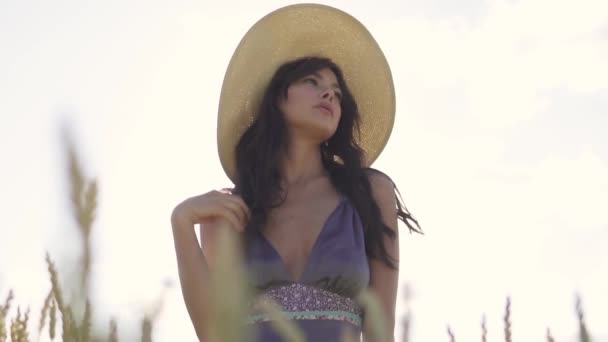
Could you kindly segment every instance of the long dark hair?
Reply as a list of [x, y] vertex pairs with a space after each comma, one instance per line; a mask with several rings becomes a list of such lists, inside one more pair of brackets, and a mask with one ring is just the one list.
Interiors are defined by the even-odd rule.
[[[236, 162], [237, 174], [234, 192], [240, 195], [251, 210], [251, 220], [245, 228], [246, 246], [267, 222], [269, 211], [282, 203], [279, 170], [280, 160], [288, 142], [287, 129], [284, 117], [278, 106], [278, 99], [286, 97], [289, 85], [298, 80], [322, 69], [329, 68], [335, 75], [342, 93], [341, 109], [342, 113], [337, 129], [333, 136], [319, 146], [321, 153], [323, 166], [327, 171], [334, 187], [349, 199], [357, 211], [362, 222], [365, 232], [366, 254], [384, 261], [389, 267], [396, 268], [395, 261], [388, 254], [382, 238], [384, 233], [394, 240], [396, 234], [383, 223], [380, 210], [372, 195], [369, 174], [382, 172], [362, 165], [364, 152], [355, 140], [355, 134], [359, 134], [360, 130], [359, 126], [360, 118], [356, 103], [345, 82], [341, 69], [329, 59], [317, 57], [305, 57], [284, 64], [278, 68], [265, 91], [254, 121], [244, 133], [236, 146]], [[402, 203], [398, 189], [393, 183], [397, 205], [397, 215], [411, 231], [422, 233], [417, 222]]]

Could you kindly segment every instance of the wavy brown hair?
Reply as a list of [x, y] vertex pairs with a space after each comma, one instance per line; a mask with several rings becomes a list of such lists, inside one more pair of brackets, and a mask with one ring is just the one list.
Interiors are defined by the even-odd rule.
[[[287, 97], [287, 91], [290, 84], [322, 69], [329, 68], [335, 75], [342, 93], [341, 109], [342, 113], [337, 129], [333, 136], [319, 146], [323, 165], [327, 171], [334, 187], [348, 198], [356, 209], [363, 224], [367, 256], [384, 260], [389, 267], [396, 268], [395, 261], [388, 254], [382, 238], [384, 233], [394, 240], [396, 234], [383, 223], [380, 210], [373, 197], [369, 177], [369, 173], [383, 173], [377, 170], [363, 165], [364, 152], [355, 139], [355, 134], [360, 135], [360, 117], [356, 103], [345, 82], [341, 69], [331, 59], [316, 57], [305, 57], [284, 64], [278, 68], [266, 89], [255, 119], [241, 137], [236, 147], [236, 162], [237, 174], [234, 192], [240, 195], [251, 210], [251, 218], [245, 229], [246, 242], [252, 241], [253, 236], [266, 224], [270, 210], [282, 204], [279, 167], [280, 159], [288, 141], [286, 123], [283, 115], [278, 106], [278, 99]], [[397, 205], [396, 209], [398, 217], [404, 222], [410, 231], [422, 233], [419, 225], [403, 204], [398, 190], [393, 182]]]

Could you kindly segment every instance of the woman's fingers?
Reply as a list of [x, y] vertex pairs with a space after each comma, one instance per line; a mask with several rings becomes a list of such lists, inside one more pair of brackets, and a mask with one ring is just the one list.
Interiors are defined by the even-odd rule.
[[240, 232], [242, 231], [244, 226], [243, 227], [242, 221], [234, 211], [234, 210], [227, 206], [222, 206], [220, 215], [230, 223], [236, 231]]
[[223, 203], [233, 211], [237, 215], [241, 221], [244, 227], [250, 219], [250, 210], [240, 196], [227, 194], [223, 194], [223, 199], [224, 199]]
[[220, 216], [227, 220], [233, 227], [237, 231], [242, 232], [248, 220], [248, 210], [244, 202], [237, 196], [229, 194], [223, 191], [216, 191], [213, 201], [215, 209], [213, 209], [216, 215]]
[[249, 209], [245, 202], [244, 201], [241, 196], [233, 194], [230, 189], [226, 188], [220, 190], [221, 193], [229, 195], [228, 198], [231, 200], [236, 201], [243, 210], [247, 215], [248, 218], [249, 216]]
[[246, 225], [250, 218], [250, 212], [248, 208], [242, 199], [233, 195], [232, 195], [229, 203], [231, 207], [241, 219], [242, 220], [244, 225]]
[[211, 220], [215, 217], [227, 220], [232, 227], [237, 231], [242, 232], [248, 221], [250, 216], [250, 212], [247, 206], [240, 196], [236, 195], [232, 195], [229, 191], [223, 189], [219, 191], [214, 190], [206, 194], [190, 198], [186, 201], [187, 205], [188, 217], [193, 217], [193, 220], [200, 223], [207, 220]]

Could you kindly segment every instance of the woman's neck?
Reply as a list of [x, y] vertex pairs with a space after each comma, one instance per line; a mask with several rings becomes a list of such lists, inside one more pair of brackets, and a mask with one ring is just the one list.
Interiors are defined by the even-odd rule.
[[291, 143], [283, 158], [280, 171], [281, 173], [281, 182], [284, 188], [288, 188], [295, 185], [306, 183], [310, 180], [326, 175], [327, 173], [322, 163], [320, 148], [316, 143], [307, 143], [299, 141]]

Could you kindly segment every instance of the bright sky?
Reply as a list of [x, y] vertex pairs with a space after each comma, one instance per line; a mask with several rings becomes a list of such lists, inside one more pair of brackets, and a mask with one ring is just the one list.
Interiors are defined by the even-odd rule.
[[[401, 234], [401, 281], [412, 286], [413, 341], [445, 341], [448, 322], [459, 341], [479, 340], [481, 315], [487, 314], [489, 340], [501, 340], [505, 298], [512, 295], [513, 341], [543, 341], [548, 325], [559, 341], [574, 341], [577, 327], [573, 296], [580, 291], [588, 325], [597, 342], [608, 341], [608, 251], [608, 219], [605, 214], [608, 197], [608, 5], [605, 0], [554, 1], [548, 0], [475, 0], [345, 1], [323, 2], [346, 11], [362, 21], [378, 41], [391, 65], [397, 92], [397, 119], [391, 139], [375, 166], [394, 177], [411, 212], [420, 220], [426, 236]], [[111, 314], [118, 317], [120, 335], [129, 341], [139, 335], [132, 325], [156, 306], [167, 279], [176, 286], [168, 290], [155, 332], [156, 341], [195, 339], [179, 290], [169, 219], [172, 208], [187, 197], [230, 185], [220, 166], [215, 145], [216, 112], [223, 74], [238, 42], [249, 27], [268, 12], [293, 2], [285, 1], [8, 1], [0, 2], [0, 171], [0, 298], [14, 287], [19, 304], [40, 308], [49, 285], [43, 256], [47, 247], [65, 269], [78, 254], [78, 241], [68, 214], [59, 131], [61, 119], [71, 122], [88, 175], [100, 178], [100, 206], [94, 235], [97, 318], [105, 328]]]

